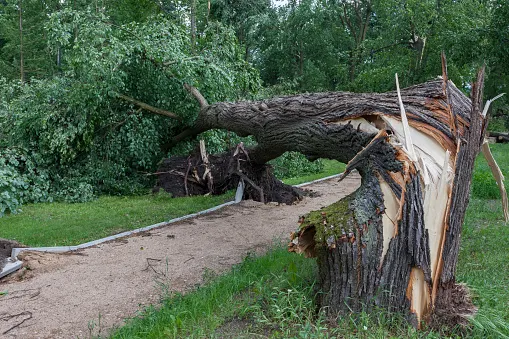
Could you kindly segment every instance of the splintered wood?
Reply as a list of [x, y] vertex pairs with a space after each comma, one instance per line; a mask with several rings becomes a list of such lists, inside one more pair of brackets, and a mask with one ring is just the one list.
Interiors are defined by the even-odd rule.
[[[295, 252], [318, 257], [321, 290], [320, 303], [335, 312], [356, 310], [360, 305], [372, 303], [393, 310], [404, 311], [405, 306], [412, 324], [419, 328], [422, 322], [430, 322], [437, 300], [455, 287], [454, 275], [459, 245], [459, 235], [464, 217], [475, 157], [479, 153], [484, 135], [486, 110], [482, 111], [481, 95], [484, 71], [480, 71], [476, 82], [473, 86], [472, 101], [465, 97], [448, 78], [445, 64], [440, 93], [435, 93], [426, 98], [418, 98], [419, 92], [402, 98], [396, 74], [397, 104], [388, 109], [371, 106], [362, 110], [363, 114], [329, 121], [336, 126], [353, 127], [357, 132], [373, 136], [357, 153], [350, 157], [342, 179], [356, 168], [364, 176], [360, 189], [344, 203], [311, 213], [300, 218], [300, 230], [293, 234], [289, 249]], [[503, 182], [504, 178], [489, 150], [488, 144], [484, 143], [483, 150], [502, 193], [505, 219], [509, 221], [508, 202]]]

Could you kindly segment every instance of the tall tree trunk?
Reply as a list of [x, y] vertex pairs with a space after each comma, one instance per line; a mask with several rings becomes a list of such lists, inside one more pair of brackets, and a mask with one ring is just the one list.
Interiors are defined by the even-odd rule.
[[[401, 97], [395, 92], [379, 94], [329, 93], [304, 94], [254, 102], [222, 103], [203, 106], [193, 129], [182, 134], [187, 137], [213, 128], [221, 128], [233, 131], [242, 136], [253, 135], [259, 144], [249, 151], [249, 160], [254, 164], [263, 164], [287, 151], [298, 151], [311, 158], [329, 158], [348, 163], [346, 175], [355, 169], [362, 175], [362, 184], [355, 193], [335, 204], [301, 218], [299, 230], [293, 235], [290, 250], [318, 257], [321, 292], [319, 302], [331, 314], [364, 309], [371, 310], [375, 306], [406, 313], [415, 327], [434, 318], [437, 322], [462, 319], [457, 313], [467, 314], [474, 311], [463, 290], [454, 280], [462, 224], [469, 199], [470, 182], [475, 158], [480, 149], [485, 129], [485, 119], [482, 113], [482, 89], [484, 72], [480, 71], [470, 100], [448, 80], [445, 68], [443, 78], [401, 90]], [[466, 302], [459, 305], [458, 299]]]
[[23, 16], [22, 12], [23, 12], [22, 0], [18, 1], [19, 7], [19, 25], [20, 45], [20, 80], [22, 84], [25, 82], [24, 58], [23, 43]]
[[196, 44], [196, 34], [197, 30], [196, 25], [196, 0], [191, 0], [191, 4], [190, 8], [191, 12], [190, 22], [191, 26], [191, 49], [193, 53], [195, 52]]
[[351, 84], [355, 80], [356, 68], [362, 61], [362, 45], [366, 38], [372, 13], [372, 6], [371, 1], [364, 1], [355, 0], [351, 1], [343, 1], [341, 2], [343, 13], [339, 15], [343, 26], [346, 31], [348, 31], [352, 38], [353, 42], [353, 47], [350, 51], [349, 70], [349, 80]]

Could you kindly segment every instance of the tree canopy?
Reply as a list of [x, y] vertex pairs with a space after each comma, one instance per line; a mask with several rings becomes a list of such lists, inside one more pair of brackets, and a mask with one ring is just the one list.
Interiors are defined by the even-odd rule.
[[[366, 91], [381, 92], [394, 89], [393, 73], [399, 73], [403, 87], [432, 79], [441, 73], [440, 51], [447, 53], [449, 76], [460, 90], [467, 91], [478, 66], [486, 62], [487, 72], [485, 96], [492, 97], [508, 89], [509, 4], [502, 0], [416, 0], [398, 1], [360, 0], [291, 0], [277, 7], [267, 0], [242, 1], [220, 0], [121, 0], [67, 1], [3, 0], [0, 4], [0, 213], [17, 211], [21, 203], [53, 200], [84, 201], [100, 194], [133, 194], [152, 184], [146, 174], [154, 171], [162, 157], [175, 154], [185, 154], [196, 146], [196, 141], [188, 138], [175, 145], [172, 138], [193, 127], [199, 111], [197, 102], [186, 88], [197, 88], [209, 103], [241, 100], [310, 91]], [[238, 136], [223, 130], [211, 130], [202, 134], [211, 153], [222, 151], [239, 140]], [[494, 102], [494, 128], [507, 129], [509, 109], [508, 98]]]

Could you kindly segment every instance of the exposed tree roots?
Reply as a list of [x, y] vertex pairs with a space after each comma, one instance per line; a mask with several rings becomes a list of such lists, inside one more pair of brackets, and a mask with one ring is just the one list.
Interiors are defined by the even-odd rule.
[[[162, 189], [176, 197], [211, 194], [219, 195], [236, 188], [240, 180], [245, 182], [244, 199], [251, 199], [262, 202], [274, 202], [291, 204], [302, 199], [305, 192], [297, 188], [284, 184], [274, 176], [270, 164], [257, 164], [250, 161], [248, 152], [241, 145], [235, 150], [219, 155], [208, 155], [209, 164], [206, 166], [199, 152], [187, 157], [180, 156], [164, 159], [155, 175], [157, 175], [157, 183], [152, 191], [157, 192]], [[206, 167], [210, 167], [210, 177], [207, 173]], [[214, 185], [208, 185], [211, 177]]]

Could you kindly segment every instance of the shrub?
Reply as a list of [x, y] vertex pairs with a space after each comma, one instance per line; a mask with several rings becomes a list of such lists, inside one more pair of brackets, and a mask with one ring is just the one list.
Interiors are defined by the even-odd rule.
[[281, 156], [274, 160], [270, 162], [274, 169], [274, 173], [279, 179], [286, 178], [290, 178], [307, 174], [315, 173], [320, 172], [323, 168], [323, 164], [321, 160], [316, 160], [312, 162], [308, 160], [305, 156], [300, 153], [296, 152], [286, 152]]
[[40, 168], [34, 158], [27, 155], [27, 151], [22, 149], [10, 148], [0, 150], [0, 217], [7, 213], [17, 213], [22, 204], [28, 202], [39, 202], [52, 201], [49, 192], [49, 184], [47, 172]]

